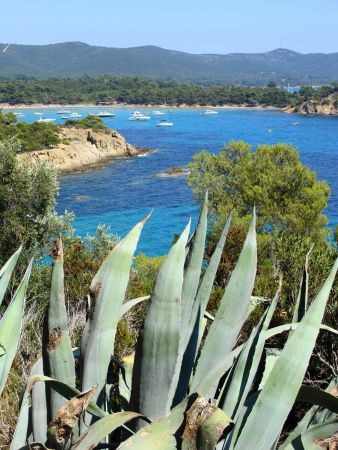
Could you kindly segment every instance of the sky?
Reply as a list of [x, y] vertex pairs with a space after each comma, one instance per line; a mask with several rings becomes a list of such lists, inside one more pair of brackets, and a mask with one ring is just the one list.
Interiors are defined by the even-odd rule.
[[72, 41], [79, 41], [94, 45], [113, 47], [126, 47], [146, 45], [156, 45], [164, 48], [195, 53], [204, 53], [263, 52], [281, 47], [305, 53], [320, 52], [338, 52], [338, 0], [163, 0], [59, 0], [55, 1], [41, 0], [0, 0], [0, 43], [37, 44], [45, 44]]

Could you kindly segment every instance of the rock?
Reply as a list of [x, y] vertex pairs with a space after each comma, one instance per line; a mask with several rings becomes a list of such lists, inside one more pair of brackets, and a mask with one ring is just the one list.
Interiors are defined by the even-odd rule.
[[306, 115], [338, 115], [338, 101], [337, 96], [333, 94], [321, 101], [317, 101], [311, 100], [304, 102], [301, 105], [293, 107], [288, 107], [284, 109], [285, 112], [292, 113], [296, 113]]
[[52, 149], [22, 153], [18, 155], [18, 158], [33, 164], [45, 161], [52, 165], [60, 172], [69, 172], [85, 170], [91, 167], [95, 167], [103, 164], [116, 157], [125, 157], [136, 156], [144, 152], [144, 150], [139, 149], [126, 142], [123, 136], [114, 130], [109, 133], [97, 132], [90, 130], [71, 128], [60, 128], [60, 135], [61, 142], [67, 140], [68, 145], [61, 143]]
[[158, 175], [160, 177], [181, 177], [186, 176], [189, 174], [189, 170], [187, 168], [181, 167], [173, 167]]

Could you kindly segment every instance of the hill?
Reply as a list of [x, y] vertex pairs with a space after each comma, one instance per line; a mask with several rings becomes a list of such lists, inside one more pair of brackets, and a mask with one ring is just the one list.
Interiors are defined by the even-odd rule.
[[154, 46], [146, 46], [130, 48], [113, 48], [94, 46], [79, 42], [69, 42], [49, 45], [32, 45], [0, 44], [0, 77], [4, 78], [19, 77], [33, 77], [37, 78], [60, 77], [76, 77], [80, 75], [101, 75], [106, 74], [122, 76], [136, 76], [202, 83], [224, 84], [228, 83], [250, 85], [261, 85], [273, 80], [279, 84], [320, 84], [330, 82], [338, 78], [338, 53], [325, 54], [321, 53], [311, 54], [302, 54], [286, 49], [279, 49], [269, 52], [252, 54], [242, 53], [234, 53], [225, 55], [213, 54], [192, 54], [164, 49]]

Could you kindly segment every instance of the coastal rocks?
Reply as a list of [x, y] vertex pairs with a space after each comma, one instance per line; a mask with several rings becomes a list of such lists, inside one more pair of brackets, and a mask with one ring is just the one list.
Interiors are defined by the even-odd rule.
[[296, 113], [306, 115], [338, 115], [338, 100], [336, 96], [331, 96], [323, 101], [325, 102], [320, 102], [311, 100], [304, 102], [299, 106], [285, 108], [285, 112], [292, 113]]
[[189, 171], [187, 168], [181, 167], [173, 167], [157, 175], [159, 177], [165, 178], [172, 177], [184, 177], [188, 175], [189, 175]]
[[112, 130], [108, 133], [72, 128], [60, 128], [60, 138], [62, 143], [58, 144], [55, 148], [23, 153], [18, 155], [18, 158], [33, 164], [45, 161], [52, 165], [60, 172], [69, 172], [86, 170], [91, 167], [97, 167], [117, 157], [125, 157], [136, 156], [145, 152], [137, 148], [126, 142], [123, 136], [114, 130]]

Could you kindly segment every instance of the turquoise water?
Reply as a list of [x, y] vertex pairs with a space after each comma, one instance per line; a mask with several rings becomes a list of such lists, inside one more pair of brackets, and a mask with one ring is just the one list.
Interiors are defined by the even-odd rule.
[[[93, 234], [98, 224], [103, 223], [110, 227], [111, 232], [122, 236], [154, 207], [153, 215], [146, 225], [140, 241], [139, 250], [151, 255], [167, 253], [175, 233], [181, 232], [190, 217], [196, 222], [198, 212], [190, 190], [186, 185], [184, 178], [167, 178], [157, 176], [173, 166], [184, 166], [191, 161], [193, 155], [203, 149], [216, 153], [220, 151], [225, 141], [242, 139], [255, 146], [260, 143], [271, 143], [286, 142], [298, 147], [302, 161], [318, 173], [318, 178], [327, 180], [331, 188], [331, 196], [327, 212], [331, 225], [338, 224], [338, 117], [307, 117], [290, 115], [276, 111], [228, 109], [219, 111], [218, 115], [205, 115], [195, 109], [173, 109], [168, 114], [168, 119], [174, 122], [174, 128], [156, 128], [156, 117], [147, 122], [133, 122], [127, 120], [132, 108], [113, 108], [117, 116], [105, 120], [106, 124], [123, 134], [129, 142], [137, 146], [155, 149], [155, 152], [143, 157], [129, 158], [114, 160], [104, 167], [85, 173], [67, 175], [60, 177], [61, 187], [57, 208], [60, 213], [66, 209], [76, 213], [75, 227], [79, 235]], [[26, 110], [20, 119], [30, 122], [38, 118], [32, 110]], [[40, 110], [45, 116], [57, 118], [57, 122], [63, 122], [54, 110]], [[91, 112], [97, 113], [100, 108], [76, 108], [78, 112], [84, 116]], [[139, 108], [146, 112], [148, 108]]]

